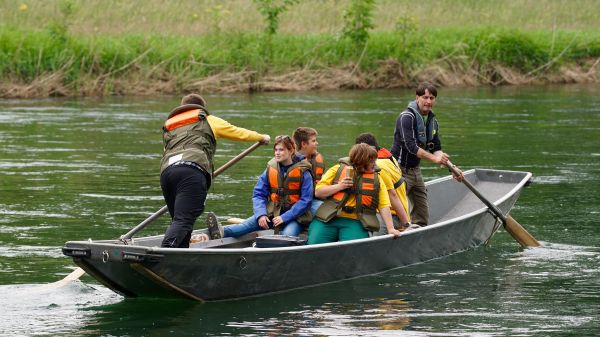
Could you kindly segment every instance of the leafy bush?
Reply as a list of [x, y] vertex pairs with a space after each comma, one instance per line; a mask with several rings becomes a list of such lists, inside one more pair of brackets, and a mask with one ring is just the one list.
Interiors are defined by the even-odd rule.
[[364, 46], [369, 38], [369, 30], [374, 29], [373, 20], [373, 11], [375, 7], [375, 0], [352, 0], [348, 8], [344, 12], [343, 16], [344, 20], [344, 27], [342, 31], [343, 36], [348, 38], [357, 45]]

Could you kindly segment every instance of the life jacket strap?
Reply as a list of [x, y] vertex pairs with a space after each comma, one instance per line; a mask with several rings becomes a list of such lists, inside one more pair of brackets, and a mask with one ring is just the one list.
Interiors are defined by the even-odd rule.
[[403, 175], [394, 185], [394, 189], [397, 189], [399, 187], [405, 182], [406, 179]]
[[341, 207], [342, 211], [346, 213], [355, 213], [356, 211], [356, 207], [349, 206], [345, 206], [345, 205]]

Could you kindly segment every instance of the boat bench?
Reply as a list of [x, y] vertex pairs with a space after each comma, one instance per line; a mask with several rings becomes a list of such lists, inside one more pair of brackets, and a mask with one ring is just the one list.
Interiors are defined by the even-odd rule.
[[273, 235], [273, 230], [263, 230], [260, 231], [249, 233], [237, 238], [229, 237], [194, 243], [190, 244], [190, 248], [238, 248], [251, 247], [258, 236], [269, 235]]

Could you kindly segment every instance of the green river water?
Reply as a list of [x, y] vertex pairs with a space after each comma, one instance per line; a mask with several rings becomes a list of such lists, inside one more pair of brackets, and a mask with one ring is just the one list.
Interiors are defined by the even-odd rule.
[[[122, 235], [163, 205], [157, 171], [162, 149], [160, 126], [169, 111], [178, 104], [178, 97], [139, 98], [0, 100], [0, 336], [465, 336], [600, 336], [600, 86], [571, 86], [440, 89], [436, 108], [444, 149], [461, 168], [492, 168], [533, 172], [534, 182], [523, 191], [511, 214], [543, 244], [541, 248], [522, 250], [506, 232], [500, 231], [488, 246], [374, 276], [262, 297], [220, 303], [197, 303], [185, 300], [124, 299], [87, 276], [62, 288], [49, 289], [43, 285], [59, 280], [75, 268], [71, 260], [61, 254], [61, 247], [68, 240], [109, 239]], [[291, 133], [296, 126], [314, 126], [319, 132], [319, 149], [324, 155], [328, 166], [345, 154], [359, 132], [374, 132], [382, 146], [391, 146], [395, 118], [414, 95], [411, 90], [398, 90], [206, 96], [211, 111], [229, 122], [272, 135]], [[251, 214], [251, 190], [272, 154], [270, 147], [262, 147], [216, 179], [205, 207], [221, 217], [245, 217]], [[252, 144], [221, 140], [217, 148], [216, 168]], [[164, 216], [140, 234], [162, 234], [169, 220]], [[448, 172], [425, 162], [423, 172], [427, 179], [445, 176]]]

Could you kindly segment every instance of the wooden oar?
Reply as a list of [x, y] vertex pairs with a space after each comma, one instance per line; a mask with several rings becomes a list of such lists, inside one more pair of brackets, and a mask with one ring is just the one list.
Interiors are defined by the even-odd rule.
[[[131, 230], [119, 238], [122, 240], [126, 240], [130, 239], [138, 232], [144, 228], [149, 224], [168, 211], [168, 207], [165, 205]], [[242, 159], [261, 145], [261, 142], [257, 142], [247, 149], [214, 171], [213, 179]], [[57, 288], [65, 285], [72, 281], [76, 280], [85, 274], [85, 271], [81, 268], [77, 268], [63, 279], [48, 285], [50, 287]]]
[[[530, 247], [537, 247], [541, 244], [529, 233], [514, 219], [510, 215], [504, 216], [500, 210], [492, 203], [483, 196], [470, 182], [463, 178], [462, 182], [499, 218], [502, 220], [503, 225], [506, 230], [523, 248]], [[456, 166], [450, 162], [445, 166], [447, 166], [455, 176], [461, 175]]]
[[81, 268], [78, 267], [72, 272], [64, 278], [61, 280], [35, 288], [34, 291], [39, 292], [62, 287], [78, 279], [85, 274], [85, 271]]

